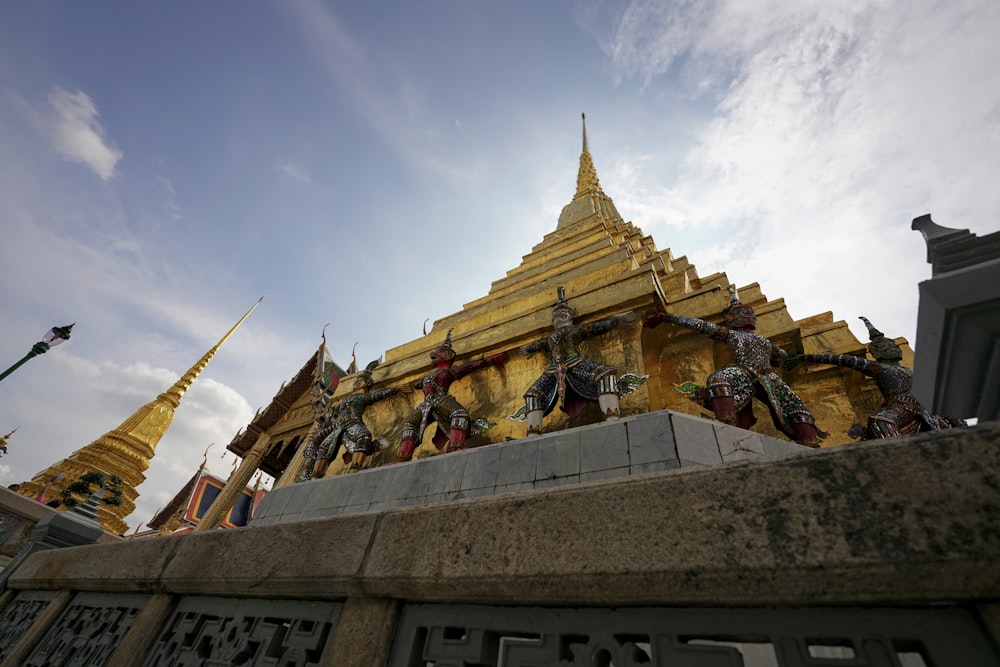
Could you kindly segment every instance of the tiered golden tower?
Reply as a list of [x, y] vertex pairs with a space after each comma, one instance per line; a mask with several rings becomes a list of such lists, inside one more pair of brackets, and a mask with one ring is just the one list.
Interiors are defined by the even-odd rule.
[[[503, 370], [491, 370], [455, 383], [450, 392], [474, 415], [496, 421], [496, 427], [468, 443], [472, 446], [524, 437], [525, 424], [505, 418], [523, 404], [522, 394], [548, 362], [538, 356], [528, 359], [517, 356], [516, 349], [551, 332], [551, 310], [558, 286], [563, 286], [582, 323], [630, 310], [643, 314], [665, 306], [678, 313], [721, 323], [728, 298], [729, 279], [723, 272], [701, 277], [686, 257], [674, 258], [670, 250], [658, 250], [651, 237], [624, 220], [600, 184], [590, 151], [585, 122], [575, 195], [560, 213], [556, 227], [524, 257], [520, 265], [493, 283], [488, 295], [464, 305], [462, 310], [437, 321], [428, 335], [386, 351], [384, 363], [375, 371], [376, 386], [407, 386], [429, 369], [428, 353], [440, 344], [451, 328], [458, 362], [505, 350], [512, 358]], [[675, 389], [684, 382], [704, 383], [707, 375], [730, 360], [725, 346], [677, 326], [643, 329], [640, 321], [584, 343], [586, 355], [625, 372], [650, 375], [649, 381], [621, 402], [623, 415], [666, 409], [712, 418], [712, 414]], [[862, 422], [882, 401], [872, 381], [840, 367], [802, 367], [785, 373], [785, 379], [811, 408], [820, 428], [830, 433], [823, 445], [849, 443], [846, 432], [853, 422]], [[782, 299], [768, 300], [755, 282], [739, 288], [740, 299], [757, 311], [759, 332], [793, 354], [804, 352], [864, 353], [864, 345], [829, 312], [798, 320], [791, 318]], [[388, 400], [371, 407], [364, 416], [374, 435], [398, 444], [402, 421], [419, 398]], [[572, 420], [557, 411], [545, 419], [543, 430], [554, 430], [601, 420], [596, 408]], [[759, 405], [756, 431], [784, 438], [770, 423], [765, 407]], [[354, 391], [350, 375], [339, 386], [333, 402]], [[375, 454], [372, 466], [393, 459], [396, 453], [394, 447]], [[428, 437], [417, 451], [416, 458], [438, 454]], [[338, 474], [343, 464], [333, 460], [328, 474]], [[902, 340], [907, 365], [912, 363], [912, 352]], [[285, 475], [281, 483], [289, 483], [295, 475]]]
[[118, 506], [100, 504], [99, 518], [104, 529], [121, 536], [128, 528], [124, 520], [135, 508], [135, 500], [139, 494], [136, 489], [145, 479], [144, 471], [148, 468], [158, 443], [169, 427], [183, 395], [223, 345], [259, 304], [259, 299], [229, 331], [170, 388], [142, 407], [115, 429], [37, 474], [30, 481], [21, 484], [19, 493], [32, 498], [38, 498], [45, 488], [47, 499], [59, 498], [62, 491], [84, 474], [94, 471], [102, 473], [107, 477], [115, 475], [122, 479], [122, 503]]

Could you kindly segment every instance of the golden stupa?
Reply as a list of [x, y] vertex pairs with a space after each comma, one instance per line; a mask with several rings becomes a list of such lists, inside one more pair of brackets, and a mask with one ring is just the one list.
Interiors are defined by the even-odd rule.
[[[590, 154], [585, 123], [576, 192], [559, 216], [556, 228], [524, 256], [520, 265], [492, 284], [489, 293], [434, 323], [433, 329], [422, 337], [386, 351], [384, 363], [374, 372], [375, 387], [407, 387], [429, 370], [429, 352], [441, 344], [450, 328], [458, 363], [505, 350], [511, 357], [505, 368], [481, 371], [452, 385], [451, 392], [475, 417], [486, 417], [497, 425], [467, 443], [474, 446], [525, 437], [525, 424], [506, 418], [523, 405], [523, 394], [548, 362], [539, 355], [526, 359], [515, 353], [520, 346], [541, 338], [551, 330], [551, 310], [559, 286], [564, 286], [571, 305], [578, 310], [577, 322], [592, 321], [633, 309], [641, 316], [636, 322], [584, 343], [585, 355], [626, 373], [649, 374], [649, 380], [621, 402], [622, 415], [669, 409], [712, 419], [712, 414], [676, 389], [685, 382], [703, 383], [707, 375], [730, 360], [726, 346], [674, 325], [644, 330], [641, 315], [664, 306], [677, 313], [720, 323], [728, 301], [726, 273], [700, 276], [685, 256], [675, 258], [669, 249], [658, 250], [652, 238], [622, 218], [610, 197], [602, 189]], [[857, 372], [830, 366], [803, 365], [782, 375], [810, 407], [820, 428], [828, 433], [823, 446], [852, 442], [846, 432], [855, 421], [861, 423], [882, 401], [875, 384]], [[791, 353], [864, 354], [865, 345], [828, 312], [797, 320], [790, 315], [782, 299], [769, 300], [756, 283], [738, 287], [740, 300], [756, 309], [759, 332]], [[247, 468], [260, 467], [279, 478], [278, 486], [295, 482], [314, 425], [308, 418], [311, 396], [307, 392], [285, 409], [287, 418], [272, 421], [268, 428], [239, 434], [229, 448], [242, 456], [252, 450], [254, 455]], [[403, 419], [420, 400], [419, 393], [383, 401], [369, 408], [364, 417], [375, 438], [385, 438], [394, 446], [371, 456], [370, 467], [395, 460]], [[571, 420], [557, 410], [545, 419], [543, 432], [601, 421], [596, 407]], [[770, 422], [766, 407], [758, 404], [755, 431], [783, 438]], [[354, 391], [353, 376], [344, 377], [331, 400], [335, 402]], [[427, 432], [415, 458], [439, 454]], [[327, 476], [342, 472], [345, 467], [339, 457], [331, 463]], [[912, 351], [901, 338], [905, 364], [912, 365]], [[293, 459], [288, 451], [289, 442], [301, 443]]]
[[144, 472], [149, 466], [157, 445], [169, 427], [182, 397], [220, 348], [249, 316], [261, 301], [257, 301], [237, 323], [170, 388], [143, 406], [116, 428], [37, 474], [29, 481], [21, 484], [18, 493], [33, 498], [40, 498], [44, 490], [46, 499], [59, 499], [63, 490], [88, 472], [101, 472], [109, 479], [113, 475], [121, 479], [122, 501], [120, 505], [100, 504], [99, 518], [105, 530], [120, 535], [126, 531], [127, 525], [124, 520], [135, 508], [135, 501], [139, 494], [136, 489], [145, 479]]

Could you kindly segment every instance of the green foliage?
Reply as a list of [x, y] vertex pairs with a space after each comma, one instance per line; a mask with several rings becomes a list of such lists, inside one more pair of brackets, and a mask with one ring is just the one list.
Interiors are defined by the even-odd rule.
[[102, 503], [113, 506], [120, 506], [123, 501], [123, 494], [121, 488], [123, 481], [118, 475], [111, 475], [109, 480], [103, 473], [96, 471], [91, 471], [82, 475], [75, 481], [68, 485], [66, 489], [61, 492], [62, 504], [68, 507], [72, 507], [80, 503], [74, 496], [76, 495], [89, 497], [94, 491], [93, 487], [107, 486]]

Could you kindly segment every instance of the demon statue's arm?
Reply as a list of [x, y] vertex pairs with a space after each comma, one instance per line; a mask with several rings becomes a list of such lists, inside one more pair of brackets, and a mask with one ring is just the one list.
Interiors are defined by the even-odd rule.
[[487, 357], [472, 361], [452, 367], [451, 371], [455, 381], [471, 373], [493, 366], [501, 368], [505, 365], [508, 360], [508, 356], [504, 351]]
[[726, 327], [697, 318], [683, 316], [668, 312], [654, 312], [645, 317], [644, 326], [648, 328], [654, 328], [665, 321], [693, 330], [701, 334], [716, 340], [723, 341], [727, 340], [730, 330]]
[[869, 376], [874, 376], [883, 364], [854, 355], [834, 354], [804, 354], [801, 358], [804, 362], [827, 364], [843, 367], [859, 371]]
[[366, 393], [365, 396], [365, 401], [368, 406], [378, 402], [400, 393], [400, 392], [397, 388], [390, 387]]
[[581, 325], [581, 329], [583, 329], [585, 338], [596, 337], [604, 334], [621, 325], [633, 322], [638, 318], [634, 312], [630, 311], [594, 322]]
[[530, 357], [533, 353], [544, 351], [548, 349], [548, 339], [541, 339], [524, 345], [519, 348], [520, 354], [526, 357]]

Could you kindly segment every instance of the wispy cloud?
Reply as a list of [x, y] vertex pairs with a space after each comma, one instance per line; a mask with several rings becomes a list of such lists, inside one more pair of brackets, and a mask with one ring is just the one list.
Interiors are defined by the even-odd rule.
[[[1000, 13], [994, 5], [928, 1], [909, 3], [905, 11], [892, 3], [770, 3], [715, 2], [695, 18], [683, 18], [683, 4], [632, 2], [625, 11], [606, 49], [620, 79], [657, 77], [675, 66], [688, 73], [693, 95], [708, 91], [715, 96], [715, 111], [702, 126], [675, 182], [649, 186], [657, 161], [637, 160], [625, 179], [648, 185], [631, 191], [629, 205], [646, 231], [685, 229], [681, 248], [704, 270], [727, 270], [735, 282], [759, 281], [770, 297], [784, 296], [797, 317], [828, 309], [853, 325], [857, 314], [886, 314], [884, 330], [914, 338], [917, 282], [928, 276], [920, 237], [908, 228], [911, 218], [930, 211], [945, 225], [995, 229], [1000, 197], [993, 183], [1000, 168], [1000, 72], [982, 65], [1000, 57], [994, 36], [1000, 31]], [[675, 26], [687, 25], [677, 42]]]
[[302, 167], [283, 160], [279, 160], [274, 164], [274, 169], [279, 172], [283, 173], [295, 179], [305, 182], [310, 182], [310, 177], [306, 171]]
[[375, 59], [376, 54], [387, 58], [355, 37], [326, 4], [312, 0], [287, 5], [295, 14], [310, 48], [333, 82], [342, 92], [341, 98], [354, 103], [359, 118], [363, 119], [391, 150], [395, 151], [403, 160], [422, 169], [429, 170], [452, 183], [465, 183], [482, 172], [481, 165], [463, 155], [449, 154], [443, 147], [441, 137], [448, 124], [430, 107], [432, 100], [420, 81], [407, 78], [395, 69], [382, 66]]
[[158, 184], [162, 192], [164, 199], [162, 206], [163, 213], [167, 218], [175, 221], [183, 218], [183, 210], [179, 203], [176, 190], [171, 180], [158, 174], [153, 174], [154, 182]]
[[87, 166], [103, 180], [109, 180], [114, 174], [115, 167], [124, 155], [107, 136], [99, 121], [99, 114], [95, 103], [87, 94], [81, 91], [69, 92], [57, 87], [49, 96], [49, 103], [53, 114], [50, 129], [52, 143], [57, 152], [67, 160]]

